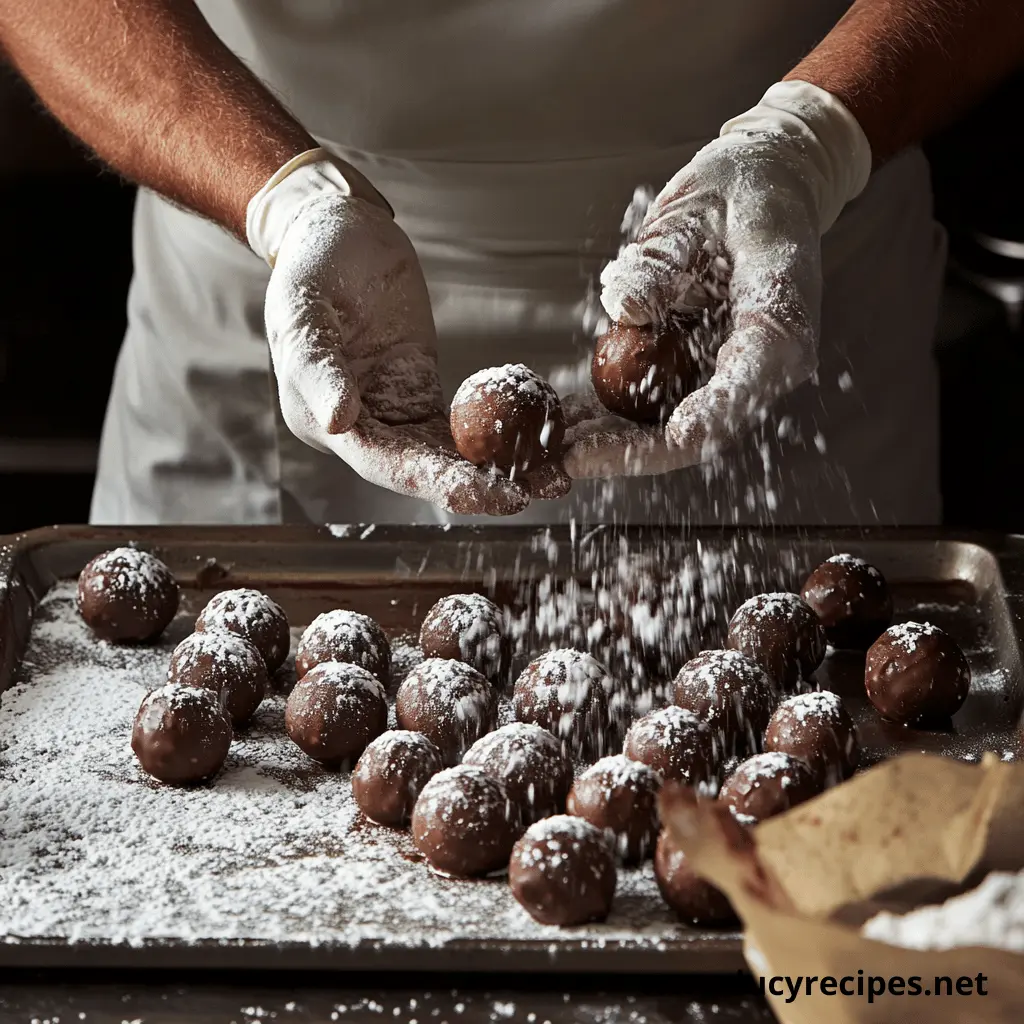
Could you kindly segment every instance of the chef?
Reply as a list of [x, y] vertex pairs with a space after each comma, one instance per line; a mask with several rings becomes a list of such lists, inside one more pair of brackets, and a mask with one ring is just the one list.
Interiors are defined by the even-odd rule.
[[[939, 515], [936, 372], [930, 352], [944, 260], [944, 237], [932, 218], [928, 168], [915, 143], [1016, 65], [1024, 52], [1024, 16], [1007, 0], [716, 0], [196, 0], [0, 0], [0, 46], [56, 117], [117, 172], [138, 183], [129, 320], [105, 424], [92, 516], [95, 523], [340, 521], [429, 522], [456, 516], [685, 518], [695, 521], [935, 522]], [[638, 325], [704, 302], [717, 291], [727, 295], [732, 318], [711, 383], [686, 399], [659, 431], [607, 418], [586, 394], [582, 364], [599, 314]], [[572, 425], [565, 465], [573, 491], [558, 501], [539, 501], [529, 485], [472, 467], [446, 448], [445, 401], [472, 370], [521, 361], [582, 393], [568, 400]], [[90, 238], [54, 238], [53, 259], [90, 259]]]

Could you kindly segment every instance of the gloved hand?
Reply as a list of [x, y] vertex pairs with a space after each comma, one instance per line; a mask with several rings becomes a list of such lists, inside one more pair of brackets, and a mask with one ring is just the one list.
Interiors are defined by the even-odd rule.
[[691, 311], [725, 297], [730, 320], [710, 383], [683, 399], [662, 428], [631, 423], [604, 412], [594, 396], [579, 396], [569, 405], [572, 421], [565, 467], [574, 478], [660, 473], [707, 461], [762, 416], [773, 401], [809, 379], [816, 370], [822, 284], [820, 240], [848, 202], [864, 189], [871, 171], [871, 149], [857, 121], [837, 99], [815, 86], [800, 81], [773, 85], [756, 107], [723, 125], [720, 136], [705, 147], [667, 184], [648, 209], [636, 237], [602, 273], [602, 303], [613, 321], [639, 325], [663, 320], [669, 311]]
[[521, 511], [530, 501], [529, 485], [471, 465], [454, 450], [438, 376], [436, 334], [426, 285], [412, 244], [393, 219], [391, 209], [361, 173], [319, 149], [303, 153], [286, 163], [250, 201], [247, 211], [248, 244], [272, 267], [265, 308], [266, 327], [284, 420], [295, 436], [322, 452], [333, 452], [363, 478], [389, 490], [427, 500], [453, 513], [505, 515]]

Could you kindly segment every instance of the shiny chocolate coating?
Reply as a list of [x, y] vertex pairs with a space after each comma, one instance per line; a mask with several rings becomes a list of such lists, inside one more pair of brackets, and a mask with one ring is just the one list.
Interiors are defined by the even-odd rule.
[[419, 644], [424, 656], [465, 662], [496, 684], [504, 682], [510, 654], [510, 643], [504, 633], [501, 609], [487, 597], [477, 594], [457, 594], [442, 598], [428, 611], [420, 629]]
[[716, 780], [719, 744], [711, 727], [692, 712], [677, 706], [669, 706], [649, 713], [633, 723], [626, 735], [624, 750], [626, 756], [649, 766], [665, 780], [675, 780], [693, 786]]
[[821, 788], [833, 786], [850, 777], [856, 769], [859, 758], [859, 745], [853, 721], [839, 696], [830, 692], [819, 691], [794, 696], [782, 701], [774, 713], [765, 733], [765, 749], [793, 755], [808, 764]]
[[379, 824], [398, 827], [408, 822], [419, 794], [428, 781], [443, 768], [440, 752], [434, 744], [422, 734], [405, 730], [391, 730], [381, 734], [369, 743], [356, 764], [351, 781], [354, 799], [364, 815]]
[[390, 680], [392, 655], [390, 642], [379, 625], [369, 616], [346, 609], [335, 609], [318, 615], [304, 631], [299, 641], [296, 656], [296, 672], [298, 679], [322, 662], [333, 661], [354, 664], [365, 669], [383, 684]]
[[283, 664], [290, 647], [290, 636], [288, 620], [280, 606], [268, 596], [254, 589], [241, 588], [217, 593], [202, 610], [195, 624], [195, 631], [224, 630], [244, 636], [259, 650], [266, 663], [268, 672], [273, 673]]
[[820, 564], [808, 577], [801, 591], [801, 598], [816, 614], [824, 629], [829, 644], [836, 649], [866, 650], [891, 623], [893, 611], [892, 599], [887, 582], [879, 570], [864, 560], [848, 554], [837, 554]]
[[658, 837], [654, 858], [654, 870], [656, 882], [665, 901], [685, 923], [696, 925], [719, 926], [736, 923], [736, 916], [725, 894], [695, 873], [684, 853], [675, 842], [668, 830], [663, 829]]
[[743, 762], [725, 782], [718, 797], [731, 809], [737, 820], [746, 825], [753, 825], [790, 809], [820, 793], [822, 788], [809, 766], [803, 761], [791, 755], [777, 752], [767, 752], [755, 755]]
[[224, 696], [224, 705], [230, 716], [234, 726], [242, 725], [250, 719], [264, 699], [269, 685], [266, 664], [260, 652], [246, 638], [234, 633], [219, 630], [192, 634], [180, 642], [172, 653], [167, 672], [167, 682], [207, 689]]

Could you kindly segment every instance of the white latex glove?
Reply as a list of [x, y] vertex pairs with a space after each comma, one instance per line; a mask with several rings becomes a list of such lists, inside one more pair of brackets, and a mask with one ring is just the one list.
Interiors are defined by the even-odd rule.
[[771, 87], [756, 107], [723, 125], [721, 133], [674, 176], [649, 207], [637, 236], [602, 273], [602, 302], [611, 320], [638, 325], [661, 321], [670, 310], [687, 311], [725, 297], [731, 318], [710, 383], [685, 398], [662, 427], [641, 426], [606, 413], [593, 395], [577, 396], [567, 409], [572, 421], [565, 467], [574, 478], [661, 473], [707, 461], [764, 414], [771, 402], [809, 379], [816, 371], [822, 285], [820, 240], [848, 202], [863, 190], [871, 173], [871, 147], [854, 117], [837, 98], [806, 82], [784, 82]]
[[438, 377], [436, 334], [427, 289], [412, 243], [395, 223], [386, 202], [360, 172], [318, 149], [301, 154], [284, 165], [247, 205], [248, 244], [272, 267], [265, 308], [266, 329], [285, 423], [296, 436], [319, 451], [334, 453], [364, 479], [395, 492], [421, 498], [454, 513], [506, 515], [520, 511], [530, 502], [529, 485], [474, 466], [455, 452]]

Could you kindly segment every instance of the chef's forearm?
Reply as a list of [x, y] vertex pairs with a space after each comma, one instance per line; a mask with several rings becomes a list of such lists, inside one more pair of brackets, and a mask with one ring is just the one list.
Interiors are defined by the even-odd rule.
[[217, 38], [190, 0], [46, 0], [34, 4], [19, 0], [0, 0], [0, 49], [23, 74], [42, 101], [63, 124], [120, 173], [216, 221], [244, 238], [247, 201], [290, 156], [316, 145], [309, 135]]
[[858, 0], [822, 43], [786, 77], [808, 81], [839, 97], [857, 118], [869, 140], [876, 165], [939, 128], [1024, 61], [1024, 5], [1018, 0]]

